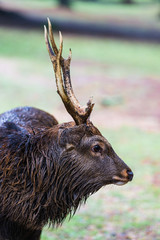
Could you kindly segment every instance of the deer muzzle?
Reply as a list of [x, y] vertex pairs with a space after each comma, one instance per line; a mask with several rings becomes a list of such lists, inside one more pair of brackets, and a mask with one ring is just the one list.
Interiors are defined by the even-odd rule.
[[127, 181], [132, 181], [133, 177], [133, 172], [129, 169], [124, 169], [124, 171], [123, 169], [118, 177], [118, 175], [114, 175], [112, 179], [113, 180], [113, 184], [118, 185], [123, 185], [127, 183], [129, 182]]

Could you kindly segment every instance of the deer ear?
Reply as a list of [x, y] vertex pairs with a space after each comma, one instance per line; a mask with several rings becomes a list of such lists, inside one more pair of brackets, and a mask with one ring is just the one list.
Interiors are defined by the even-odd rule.
[[[78, 145], [80, 142], [85, 133], [86, 127], [85, 123], [84, 125], [80, 125], [69, 128], [64, 129], [60, 129], [59, 136], [59, 145], [62, 147], [66, 147], [68, 149], [70, 145], [74, 146]], [[68, 144], [68, 148], [67, 146]]]

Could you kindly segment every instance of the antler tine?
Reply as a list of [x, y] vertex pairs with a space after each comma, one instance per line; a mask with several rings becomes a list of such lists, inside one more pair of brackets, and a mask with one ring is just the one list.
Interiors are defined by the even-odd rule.
[[58, 54], [59, 56], [59, 60], [62, 56], [60, 55], [62, 55], [63, 45], [63, 40], [62, 35], [60, 30], [59, 33], [59, 37], [60, 45]]
[[[60, 48], [59, 52], [56, 46], [56, 48], [58, 52], [57, 53], [57, 57], [56, 55], [53, 51], [48, 38], [48, 34], [46, 26], [44, 26], [44, 28], [45, 40], [48, 52], [53, 65], [54, 70], [55, 74], [57, 89], [58, 94], [61, 94], [61, 98], [65, 98], [65, 94], [63, 85], [63, 81], [61, 73], [60, 61], [63, 45], [63, 40], [61, 35], [60, 40], [61, 40], [60, 43]], [[49, 36], [50, 38], [50, 35]]]
[[52, 61], [52, 59], [55, 55], [51, 47], [49, 42], [47, 29], [45, 25], [44, 26], [44, 32], [45, 40], [47, 48], [51, 61]]
[[60, 31], [59, 33], [60, 41], [60, 45], [59, 50], [56, 57], [57, 57], [56, 62], [56, 66], [55, 73], [56, 79], [57, 91], [58, 93], [61, 97], [63, 102], [66, 102], [68, 99], [65, 92], [64, 88], [62, 75], [61, 72], [61, 65], [60, 61], [63, 48], [63, 39]]
[[51, 43], [53, 49], [55, 54], [57, 55], [58, 54], [58, 50], [56, 45], [55, 42], [53, 35], [52, 26], [49, 18], [47, 18], [48, 21], [49, 35]]
[[[49, 34], [49, 40], [48, 37], [48, 33], [46, 27], [45, 28], [45, 40], [49, 54], [50, 58], [52, 62], [55, 74], [57, 89], [57, 91], [61, 98], [66, 108], [66, 109], [73, 118], [76, 124], [78, 125], [83, 123], [87, 123], [87, 119], [88, 120], [91, 113], [94, 105], [90, 99], [88, 103], [87, 102], [87, 106], [83, 107], [81, 107], [77, 99], [74, 94], [72, 87], [70, 75], [70, 65], [72, 53], [70, 48], [68, 59], [64, 59], [62, 56], [63, 44], [63, 40], [61, 32], [59, 32], [59, 36], [60, 42], [59, 51], [55, 43], [53, 35], [52, 27], [49, 19], [48, 18]], [[51, 42], [52, 48], [50, 45]], [[63, 76], [62, 78], [62, 74], [63, 72]], [[50, 38], [50, 43], [49, 41]]]

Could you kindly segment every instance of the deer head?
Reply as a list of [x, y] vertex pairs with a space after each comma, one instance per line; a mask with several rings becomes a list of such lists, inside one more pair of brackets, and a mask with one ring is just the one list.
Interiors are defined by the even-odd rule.
[[[85, 166], [87, 176], [92, 175], [92, 179], [93, 178], [98, 180], [101, 179], [101, 184], [99, 184], [98, 188], [103, 185], [110, 184], [122, 185], [132, 180], [133, 174], [131, 170], [117, 155], [108, 141], [104, 138], [100, 132], [92, 123], [89, 119], [94, 105], [91, 98], [88, 102], [87, 105], [82, 107], [75, 96], [72, 87], [70, 75], [71, 48], [69, 52], [69, 56], [66, 60], [62, 57], [63, 41], [61, 33], [59, 31], [60, 45], [58, 50], [53, 35], [52, 27], [49, 19], [48, 18], [49, 38], [46, 26], [44, 26], [45, 34], [45, 40], [48, 51], [53, 67], [55, 74], [57, 89], [57, 91], [61, 98], [68, 112], [73, 118], [74, 122], [70, 123], [62, 124], [59, 129], [61, 130], [60, 141], [60, 145], [64, 147], [67, 153], [71, 151], [74, 152], [78, 152], [77, 158], [78, 164]], [[93, 192], [95, 191], [93, 186]]]

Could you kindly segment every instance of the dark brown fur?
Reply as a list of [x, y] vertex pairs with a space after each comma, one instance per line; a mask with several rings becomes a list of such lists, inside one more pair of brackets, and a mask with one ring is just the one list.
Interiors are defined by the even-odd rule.
[[[39, 239], [43, 226], [49, 222], [55, 225], [61, 224], [68, 214], [73, 215], [80, 204], [86, 201], [88, 196], [99, 190], [103, 186], [114, 182], [112, 178], [114, 175], [122, 177], [121, 174], [122, 170], [127, 169], [131, 171], [127, 166], [116, 154], [109, 143], [101, 134], [98, 129], [94, 127], [92, 123], [84, 124], [77, 126], [72, 122], [64, 124], [58, 124], [57, 120], [49, 114], [43, 111], [34, 108], [26, 107], [15, 109], [0, 115], [0, 240], [4, 239], [15, 240], [23, 239], [24, 240]], [[95, 143], [103, 144], [105, 147], [103, 154], [95, 154], [91, 149]]]

